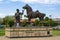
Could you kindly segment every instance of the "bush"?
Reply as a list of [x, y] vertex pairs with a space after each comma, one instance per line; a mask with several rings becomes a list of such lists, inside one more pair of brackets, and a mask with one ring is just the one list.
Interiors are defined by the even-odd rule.
[[41, 23], [40, 22], [39, 20], [35, 20], [34, 25], [37, 26]]
[[58, 23], [56, 23], [56, 22], [52, 20], [47, 20], [49, 21], [46, 21], [44, 25], [47, 26], [52, 26], [53, 27], [58, 25]]
[[8, 23], [11, 28], [14, 24], [14, 20], [10, 20]]
[[23, 27], [27, 25], [27, 20], [24, 20], [21, 25], [23, 26]]

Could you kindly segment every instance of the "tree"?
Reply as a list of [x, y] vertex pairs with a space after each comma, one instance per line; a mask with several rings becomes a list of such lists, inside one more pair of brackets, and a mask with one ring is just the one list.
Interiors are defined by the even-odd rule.
[[39, 20], [35, 20], [34, 25], [37, 26], [41, 23], [40, 22]]
[[58, 23], [57, 23], [51, 19], [45, 22], [46, 26], [52, 26], [53, 27], [58, 25]]
[[10, 28], [11, 27], [14, 25], [14, 20], [10, 20], [8, 23]]
[[3, 18], [0, 18], [0, 24], [4, 23], [3, 22]]
[[49, 17], [45, 17], [45, 21], [48, 21], [49, 19]]
[[28, 25], [27, 24], [27, 21], [28, 20], [24, 19], [21, 25], [24, 26]]
[[14, 22], [14, 17], [12, 16], [5, 16], [7, 17], [3, 18], [3, 24], [7, 26], [8, 24], [10, 26], [14, 24], [9, 24]]

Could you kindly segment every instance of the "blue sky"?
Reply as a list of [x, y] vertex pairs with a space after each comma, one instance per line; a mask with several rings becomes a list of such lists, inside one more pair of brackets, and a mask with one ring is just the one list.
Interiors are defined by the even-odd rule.
[[[33, 11], [39, 10], [41, 13], [45, 13], [47, 17], [48, 16], [49, 18], [49, 15], [52, 15], [52, 18], [60, 18], [60, 0], [0, 0], [0, 18], [3, 17], [7, 16], [8, 15], [14, 15], [16, 11], [17, 8], [20, 9], [21, 12], [23, 9], [22, 7], [26, 4], [29, 4], [33, 9]], [[26, 12], [26, 10], [24, 13], [25, 16]]]

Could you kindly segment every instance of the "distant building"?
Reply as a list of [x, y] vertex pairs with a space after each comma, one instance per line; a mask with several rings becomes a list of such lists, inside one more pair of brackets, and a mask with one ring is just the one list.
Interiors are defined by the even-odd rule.
[[60, 24], [60, 18], [53, 18], [53, 20], [59, 24]]

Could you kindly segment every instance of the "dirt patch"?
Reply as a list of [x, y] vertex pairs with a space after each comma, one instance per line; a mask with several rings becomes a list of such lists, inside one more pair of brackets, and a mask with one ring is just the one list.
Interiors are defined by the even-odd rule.
[[4, 36], [2, 36], [1, 35], [0, 40], [60, 40], [60, 36], [48, 37], [30, 37], [26, 38], [28, 37], [24, 38], [8, 38]]

